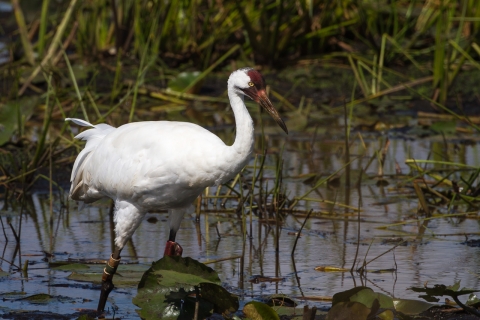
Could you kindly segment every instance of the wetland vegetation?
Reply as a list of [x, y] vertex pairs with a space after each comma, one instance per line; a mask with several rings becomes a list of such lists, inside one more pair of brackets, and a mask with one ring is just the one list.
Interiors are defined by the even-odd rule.
[[[480, 1], [468, 0], [385, 1], [353, 0], [325, 1], [311, 0], [285, 1], [102, 0], [22, 1], [0, 2], [0, 249], [0, 317], [8, 319], [72, 319], [94, 317], [104, 259], [113, 251], [113, 223], [109, 202], [100, 202], [81, 210], [68, 199], [70, 168], [83, 143], [73, 139], [79, 129], [64, 122], [67, 116], [115, 126], [134, 121], [157, 120], [189, 121], [204, 126], [231, 144], [235, 127], [226, 92], [226, 80], [230, 72], [244, 66], [255, 66], [266, 77], [270, 98], [285, 120], [290, 133], [286, 138], [275, 124], [252, 103], [247, 103], [256, 127], [255, 155], [247, 167], [227, 185], [209, 188], [192, 204], [191, 215], [185, 217], [177, 239], [184, 245], [184, 255], [204, 263], [159, 260], [167, 236], [165, 212], [150, 212], [126, 247], [105, 318], [154, 318], [167, 309], [173, 318], [193, 318], [197, 301], [200, 317], [216, 317], [304, 319], [412, 319], [474, 319], [480, 315], [478, 298], [480, 254], [480, 113], [479, 102], [480, 60]], [[145, 291], [153, 286], [157, 293], [168, 286], [176, 294], [157, 294], [154, 303], [145, 303]], [[155, 277], [159, 274], [172, 279], [167, 285]]]

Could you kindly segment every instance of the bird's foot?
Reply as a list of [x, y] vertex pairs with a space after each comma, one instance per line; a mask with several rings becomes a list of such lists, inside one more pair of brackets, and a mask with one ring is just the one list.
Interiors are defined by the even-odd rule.
[[119, 259], [115, 259], [111, 256], [104, 269], [102, 277], [101, 293], [97, 309], [97, 312], [103, 312], [105, 308], [106, 303], [109, 293], [113, 290], [114, 286], [112, 280], [113, 276], [116, 272], [116, 270], [120, 262], [120, 257]]
[[169, 240], [166, 244], [164, 254], [164, 256], [182, 256], [183, 250], [183, 249], [178, 243]]

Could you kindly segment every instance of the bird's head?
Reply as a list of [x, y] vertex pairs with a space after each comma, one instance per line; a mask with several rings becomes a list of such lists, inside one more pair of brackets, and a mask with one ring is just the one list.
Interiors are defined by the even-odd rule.
[[246, 96], [258, 103], [269, 113], [280, 127], [288, 134], [288, 129], [266, 94], [266, 85], [263, 76], [257, 71], [251, 68], [244, 68], [236, 71], [229, 77], [229, 85], [233, 86], [234, 90], [238, 93]]

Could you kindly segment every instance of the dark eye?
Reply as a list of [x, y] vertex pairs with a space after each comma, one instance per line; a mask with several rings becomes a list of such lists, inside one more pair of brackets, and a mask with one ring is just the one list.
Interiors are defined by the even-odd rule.
[[253, 88], [254, 84], [253, 82], [249, 82], [248, 84], [251, 88], [252, 86]]

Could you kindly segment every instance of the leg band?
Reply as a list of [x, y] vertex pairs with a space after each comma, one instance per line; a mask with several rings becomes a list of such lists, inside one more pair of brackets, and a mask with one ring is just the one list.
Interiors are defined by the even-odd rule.
[[104, 269], [104, 271], [102, 277], [102, 281], [105, 281], [110, 278], [111, 279], [116, 272], [116, 270], [120, 262], [120, 259], [115, 259], [111, 256], [109, 260], [108, 262], [107, 260], [106, 266]]

